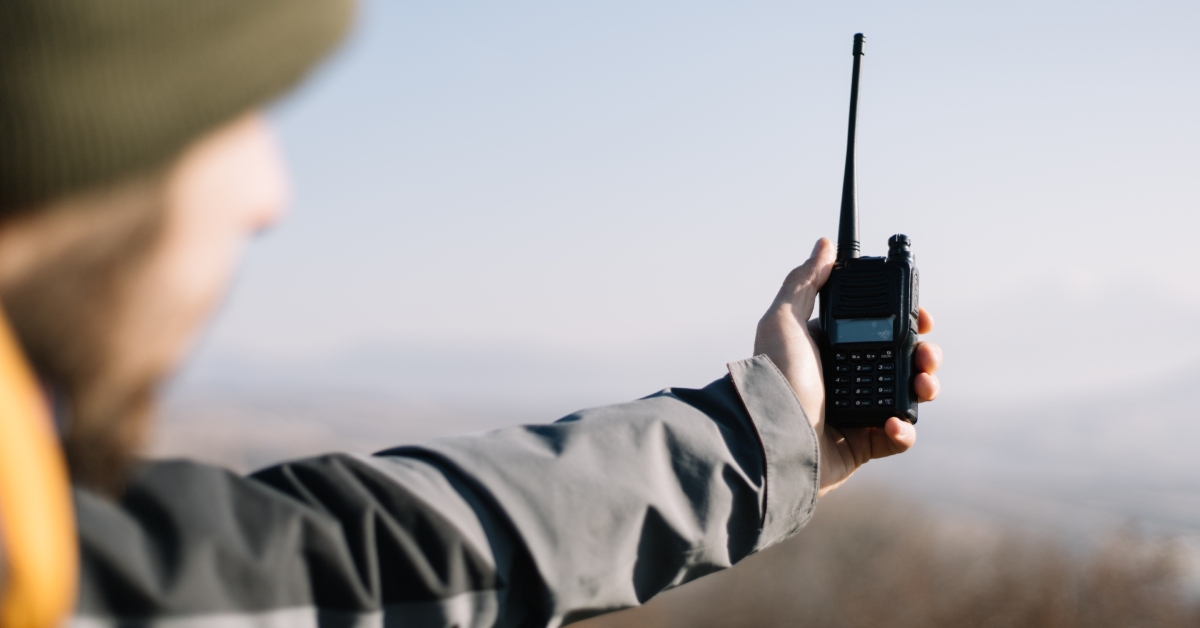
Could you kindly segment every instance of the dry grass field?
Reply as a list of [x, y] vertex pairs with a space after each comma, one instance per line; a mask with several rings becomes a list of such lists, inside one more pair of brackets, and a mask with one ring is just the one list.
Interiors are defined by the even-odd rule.
[[580, 623], [588, 628], [627, 626], [680, 627], [781, 627], [808, 626], [835, 628], [1135, 628], [1200, 626], [1200, 604], [1186, 595], [1175, 541], [1145, 537], [1130, 529], [1119, 530], [1081, 547], [1070, 547], [1066, 539], [984, 521], [937, 516], [913, 502], [893, 497], [880, 488], [851, 488], [824, 497], [812, 522], [795, 538], [749, 558], [729, 570], [709, 576], [661, 595], [644, 606]]

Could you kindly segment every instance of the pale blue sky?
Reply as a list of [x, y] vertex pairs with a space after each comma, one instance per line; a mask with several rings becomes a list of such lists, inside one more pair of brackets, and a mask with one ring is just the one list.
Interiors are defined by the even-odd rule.
[[296, 203], [284, 225], [254, 245], [234, 290], [183, 381], [244, 363], [267, 369], [307, 364], [318, 370], [362, 349], [465, 357], [484, 350], [494, 366], [468, 372], [481, 380], [503, 372], [506, 354], [627, 365], [629, 377], [604, 394], [641, 394], [672, 384], [697, 385], [720, 375], [724, 362], [748, 355], [755, 323], [789, 268], [803, 261], [817, 236], [836, 234], [853, 32], [867, 33], [860, 112], [859, 173], [864, 253], [883, 254], [890, 233], [910, 234], [922, 274], [922, 301], [938, 318], [936, 337], [946, 347], [948, 396], [1044, 395], [1154, 378], [1200, 357], [1200, 283], [1195, 260], [1200, 223], [1200, 43], [1190, 31], [1200, 20], [1196, 2], [594, 2], [367, 2], [350, 45], [273, 114], [293, 171]]

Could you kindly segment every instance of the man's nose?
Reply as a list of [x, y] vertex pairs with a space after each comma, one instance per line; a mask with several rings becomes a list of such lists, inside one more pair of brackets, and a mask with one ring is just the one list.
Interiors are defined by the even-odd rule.
[[247, 187], [245, 199], [250, 227], [255, 232], [266, 230], [273, 226], [283, 218], [290, 203], [291, 193], [290, 183], [283, 154], [276, 136], [271, 127], [261, 115], [255, 115], [253, 121], [255, 137], [253, 147], [253, 174], [247, 173], [245, 180]]

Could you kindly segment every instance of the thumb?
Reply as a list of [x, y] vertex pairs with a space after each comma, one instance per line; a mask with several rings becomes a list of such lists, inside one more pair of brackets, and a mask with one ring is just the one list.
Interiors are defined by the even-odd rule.
[[777, 299], [777, 303], [790, 305], [793, 312], [797, 319], [806, 323], [812, 314], [817, 294], [828, 278], [835, 258], [834, 248], [830, 240], [821, 237], [815, 244], [809, 258], [805, 263], [791, 271], [785, 280]]

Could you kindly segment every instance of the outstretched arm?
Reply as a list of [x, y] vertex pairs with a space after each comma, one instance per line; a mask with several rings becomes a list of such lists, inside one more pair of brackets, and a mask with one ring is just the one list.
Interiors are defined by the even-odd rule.
[[702, 389], [669, 389], [634, 402], [579, 412], [553, 424], [515, 427], [486, 434], [444, 439], [367, 456], [337, 454], [283, 464], [246, 477], [186, 461], [148, 464], [133, 478], [120, 504], [77, 491], [84, 554], [79, 619], [104, 624], [231, 618], [268, 624], [302, 621], [322, 625], [355, 625], [360, 622], [422, 626], [551, 626], [638, 604], [663, 590], [722, 568], [797, 531], [810, 517], [817, 494], [817, 441], [788, 380], [763, 356], [730, 364], [730, 374]]

